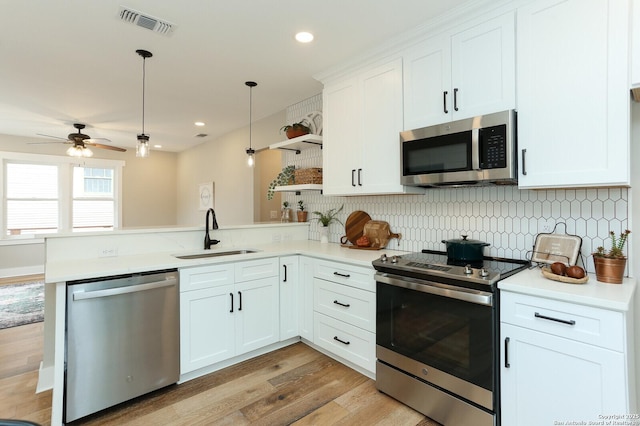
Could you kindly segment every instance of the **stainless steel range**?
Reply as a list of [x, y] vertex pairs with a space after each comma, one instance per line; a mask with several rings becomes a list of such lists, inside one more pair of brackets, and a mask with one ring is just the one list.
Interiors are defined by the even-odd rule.
[[475, 264], [458, 264], [449, 260], [445, 252], [425, 250], [419, 253], [390, 257], [383, 255], [373, 263], [377, 285], [376, 351], [377, 355], [376, 382], [378, 389], [445, 425], [491, 426], [500, 424], [499, 412], [498, 343], [499, 336], [498, 295], [496, 284], [499, 280], [524, 269], [529, 265], [528, 261], [487, 257]]

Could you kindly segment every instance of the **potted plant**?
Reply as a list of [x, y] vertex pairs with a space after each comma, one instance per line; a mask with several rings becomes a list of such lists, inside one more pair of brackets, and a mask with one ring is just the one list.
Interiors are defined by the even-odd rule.
[[304, 135], [309, 134], [311, 130], [304, 120], [302, 121], [291, 124], [286, 125], [281, 128], [281, 132], [285, 132], [288, 139], [290, 139]]
[[274, 190], [276, 186], [290, 185], [294, 183], [294, 176], [295, 166], [291, 165], [283, 168], [282, 170], [276, 177], [269, 185], [267, 193], [267, 199], [270, 200], [274, 197]]
[[289, 202], [284, 200], [283, 204], [281, 220], [283, 222], [289, 222], [291, 219], [291, 210], [289, 207]]
[[299, 200], [298, 203], [298, 207], [297, 216], [298, 222], [306, 222], [307, 220], [308, 212], [304, 210], [306, 208], [304, 204], [303, 200]]
[[341, 212], [344, 206], [343, 204], [339, 209], [331, 209], [323, 213], [318, 211], [314, 211], [313, 214], [319, 216], [315, 219], [322, 225], [320, 228], [321, 243], [328, 243], [328, 226], [334, 222], [343, 223], [337, 218], [337, 214]]
[[621, 284], [623, 278], [627, 260], [624, 254], [623, 249], [627, 240], [628, 236], [632, 231], [626, 230], [617, 237], [614, 231], [610, 231], [611, 241], [611, 248], [607, 251], [604, 247], [600, 246], [593, 254], [594, 263], [596, 271], [597, 280], [601, 282], [617, 284]]

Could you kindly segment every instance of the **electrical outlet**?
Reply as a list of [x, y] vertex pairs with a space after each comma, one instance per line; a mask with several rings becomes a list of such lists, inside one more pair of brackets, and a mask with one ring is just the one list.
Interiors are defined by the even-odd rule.
[[284, 234], [283, 239], [285, 241], [291, 241], [292, 239], [292, 235], [288, 233], [286, 234]]
[[117, 248], [113, 247], [107, 247], [109, 248], [104, 248], [99, 251], [99, 257], [116, 257], [117, 255]]
[[271, 210], [273, 211], [270, 211], [270, 218], [273, 219], [277, 219], [278, 217], [278, 213], [279, 212]]
[[279, 234], [274, 234], [272, 237], [272, 242], [277, 243], [279, 243], [281, 240], [281, 235]]
[[542, 232], [547, 233], [551, 233], [553, 228], [551, 225], [547, 224], [543, 226]]

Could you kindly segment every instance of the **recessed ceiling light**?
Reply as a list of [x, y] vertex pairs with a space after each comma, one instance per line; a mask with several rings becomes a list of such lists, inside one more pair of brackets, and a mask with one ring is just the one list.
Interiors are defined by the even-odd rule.
[[162, 145], [156, 145], [158, 144], [154, 145], [154, 148], [158, 149], [162, 148]]
[[311, 42], [314, 38], [313, 34], [312, 34], [308, 32], [300, 32], [295, 35], [295, 39], [299, 42], [303, 43], [307, 43]]
[[198, 122], [193, 123], [197, 126], [204, 126], [205, 124], [204, 122], [196, 121]]

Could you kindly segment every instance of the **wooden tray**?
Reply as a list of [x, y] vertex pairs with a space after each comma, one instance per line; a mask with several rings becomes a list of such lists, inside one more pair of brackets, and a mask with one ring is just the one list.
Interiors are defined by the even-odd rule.
[[543, 276], [548, 279], [565, 283], [574, 284], [582, 284], [587, 283], [589, 279], [588, 275], [580, 279], [577, 279], [569, 277], [557, 275], [552, 272], [549, 267], [542, 267], [541, 270]]

